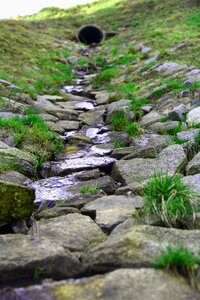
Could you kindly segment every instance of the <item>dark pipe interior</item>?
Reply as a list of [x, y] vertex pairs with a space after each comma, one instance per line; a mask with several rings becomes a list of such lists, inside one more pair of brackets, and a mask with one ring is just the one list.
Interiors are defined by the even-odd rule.
[[97, 44], [101, 43], [104, 37], [104, 35], [101, 29], [96, 26], [92, 25], [86, 25], [79, 30], [78, 35], [78, 40], [83, 43], [89, 45], [94, 43]]

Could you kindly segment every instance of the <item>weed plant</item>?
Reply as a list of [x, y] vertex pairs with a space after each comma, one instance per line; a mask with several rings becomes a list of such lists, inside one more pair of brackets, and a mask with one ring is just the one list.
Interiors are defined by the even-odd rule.
[[175, 248], [176, 247], [169, 247], [158, 256], [155, 260], [155, 267], [158, 268], [163, 268], [167, 270], [168, 271], [172, 271], [176, 274], [183, 276], [188, 279], [191, 285], [198, 288], [199, 275], [198, 273], [200, 270], [200, 256], [196, 256], [191, 253], [186, 247], [185, 249], [182, 245]]
[[146, 213], [151, 213], [157, 215], [164, 222], [167, 227], [175, 227], [177, 228], [182, 227], [187, 228], [193, 226], [195, 205], [194, 206], [193, 201], [196, 196], [189, 188], [189, 187], [182, 182], [181, 178], [177, 175], [171, 176], [160, 173], [153, 176], [151, 180], [146, 184], [144, 191], [145, 204], [144, 211]]
[[116, 138], [114, 141], [114, 148], [123, 148], [127, 146], [126, 142], [122, 142], [118, 140], [120, 139]]
[[100, 191], [100, 187], [96, 184], [97, 185], [90, 185], [92, 186], [87, 185], [83, 186], [80, 191], [80, 192], [84, 194], [87, 193], [94, 193], [98, 191], [99, 189]]
[[42, 118], [37, 115], [28, 115], [21, 117], [12, 117], [8, 119], [0, 118], [0, 128], [10, 133], [12, 136], [16, 144], [16, 147], [23, 150], [29, 145], [29, 151], [33, 153], [36, 159], [36, 163], [39, 165], [46, 160], [47, 157], [51, 154], [55, 154], [59, 152], [63, 149], [63, 143], [54, 132], [50, 131], [48, 127], [45, 123]]
[[141, 134], [142, 130], [142, 128], [135, 122], [131, 122], [126, 126], [125, 131], [129, 136], [133, 137], [137, 137]]
[[111, 123], [112, 129], [116, 131], [125, 131], [126, 127], [128, 126], [130, 122], [128, 118], [123, 111], [118, 111], [112, 116]]

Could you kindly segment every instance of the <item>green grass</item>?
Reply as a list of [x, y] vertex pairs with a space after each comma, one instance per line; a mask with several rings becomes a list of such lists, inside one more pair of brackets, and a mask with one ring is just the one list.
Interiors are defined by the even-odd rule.
[[190, 251], [182, 246], [177, 246], [179, 247], [169, 247], [158, 256], [155, 260], [155, 267], [158, 268], [163, 268], [167, 270], [168, 271], [172, 271], [176, 274], [186, 277], [194, 288], [194, 286], [198, 287], [199, 276], [198, 275], [198, 270], [200, 270], [200, 256], [196, 256]]
[[118, 131], [124, 131], [129, 124], [130, 121], [129, 120], [125, 113], [122, 111], [117, 111], [112, 117], [111, 122], [111, 126], [113, 130]]
[[126, 126], [125, 131], [129, 136], [133, 137], [137, 137], [141, 134], [142, 130], [142, 128], [135, 122], [131, 122]]
[[187, 227], [193, 226], [194, 216], [194, 212], [195, 208], [193, 202], [195, 195], [189, 188], [189, 187], [182, 182], [181, 178], [177, 175], [171, 176], [160, 173], [153, 176], [151, 180], [146, 184], [144, 191], [145, 205], [144, 209], [145, 213], [150, 213], [154, 214], [160, 218], [164, 222], [166, 226], [171, 227]]
[[57, 153], [63, 149], [63, 144], [56, 134], [50, 131], [45, 123], [42, 118], [37, 115], [28, 115], [21, 117], [13, 117], [6, 119], [0, 117], [0, 128], [12, 135], [15, 142], [17, 148], [24, 150], [29, 149], [27, 150], [34, 154], [37, 162], [39, 164], [46, 160], [46, 158], [53, 154]]
[[[4, 156], [4, 161], [1, 161], [0, 164], [0, 173], [3, 173], [8, 171], [12, 171], [14, 170], [19, 172], [21, 169], [20, 163], [19, 163], [16, 161], [14, 161], [10, 159], [6, 160]], [[1, 158], [3, 156], [1, 155], [0, 155]]]
[[141, 106], [148, 104], [149, 102], [147, 98], [143, 98], [139, 100], [138, 100], [134, 97], [130, 97], [131, 101], [130, 109], [134, 112], [134, 115], [136, 120], [140, 118], [141, 117], [143, 113], [141, 109]]
[[126, 142], [121, 142], [117, 137], [114, 141], [114, 147], [115, 149], [119, 148], [123, 148], [127, 146]]
[[119, 76], [120, 72], [118, 68], [114, 67], [112, 68], [111, 68], [103, 70], [94, 78], [92, 83], [93, 87], [94, 88], [96, 89], [100, 87], [104, 84], [108, 84], [111, 80], [112, 79], [118, 76]]
[[94, 193], [100, 190], [100, 188], [97, 184], [95, 185], [90, 185], [92, 186], [87, 185], [83, 186], [80, 191], [80, 192], [84, 194], [87, 193]]

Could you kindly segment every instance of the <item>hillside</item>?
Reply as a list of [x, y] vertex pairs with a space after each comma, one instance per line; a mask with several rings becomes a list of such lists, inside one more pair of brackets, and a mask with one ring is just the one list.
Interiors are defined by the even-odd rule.
[[[199, 299], [200, 285], [200, 112], [200, 2], [196, 0], [101, 0], [94, 3], [68, 9], [46, 8], [34, 15], [0, 22], [1, 59], [0, 64], [0, 300], [34, 300], [38, 299], [59, 300], [111, 300], [131, 299], [168, 300]], [[96, 24], [86, 30], [101, 30], [100, 35], [105, 36], [102, 43], [86, 45], [77, 41], [76, 37], [79, 29], [86, 24]]]

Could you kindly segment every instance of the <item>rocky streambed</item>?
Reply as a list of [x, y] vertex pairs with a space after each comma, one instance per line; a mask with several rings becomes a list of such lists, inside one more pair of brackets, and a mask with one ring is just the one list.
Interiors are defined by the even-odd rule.
[[[50, 128], [60, 134], [65, 143], [65, 149], [52, 160], [42, 164], [40, 172], [42, 179], [33, 181], [16, 176], [25, 190], [35, 190], [35, 206], [37, 207], [28, 224], [21, 220], [12, 226], [15, 233], [0, 234], [0, 299], [5, 300], [10, 299], [30, 300], [43, 299], [53, 300], [70, 299], [146, 299], [199, 299], [199, 292], [190, 286], [184, 278], [173, 273], [154, 269], [155, 257], [169, 246], [184, 246], [197, 256], [200, 248], [199, 212], [197, 212], [194, 226], [192, 230], [166, 228], [160, 220], [152, 218], [138, 221], [138, 212], [144, 207], [143, 190], [144, 184], [155, 173], [162, 172], [172, 175], [178, 173], [182, 175], [184, 181], [199, 195], [200, 169], [200, 161], [198, 153], [188, 161], [187, 145], [171, 144], [171, 136], [159, 128], [174, 125], [174, 119], [163, 125], [159, 122], [163, 114], [157, 107], [148, 111], [145, 106], [140, 123], [146, 128], [139, 137], [130, 137], [126, 133], [113, 131], [110, 122], [114, 113], [120, 110], [127, 112], [129, 118], [134, 121], [134, 114], [130, 115], [129, 104], [129, 100], [120, 100], [109, 104], [109, 93], [105, 91], [92, 91], [89, 87], [91, 80], [96, 74], [85, 74], [81, 72], [75, 86], [66, 86], [62, 90], [68, 92], [68, 100], [64, 101], [58, 96], [39, 96], [34, 106], [41, 109], [41, 114]], [[158, 72], [180, 71], [180, 66], [167, 64], [159, 64]], [[177, 107], [172, 99], [167, 111], [181, 118], [181, 113], [177, 112]], [[188, 104], [186, 115], [189, 119], [196, 108]], [[193, 140], [186, 125], [183, 136]], [[10, 174], [0, 177], [8, 180]], [[160, 108], [164, 104], [160, 100]], [[196, 120], [199, 112], [195, 113]], [[191, 104], [190, 98], [187, 103]]]

